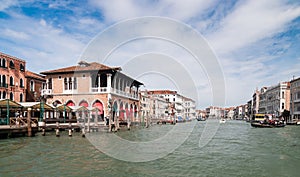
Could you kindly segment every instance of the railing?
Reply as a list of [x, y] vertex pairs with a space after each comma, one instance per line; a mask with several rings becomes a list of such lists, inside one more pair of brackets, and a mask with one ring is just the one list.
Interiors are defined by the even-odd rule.
[[53, 93], [52, 94], [52, 89], [44, 89], [41, 91], [41, 95], [52, 95]]
[[139, 95], [137, 94], [133, 94], [129, 93], [116, 89], [112, 88], [111, 90], [113, 94], [114, 93], [118, 95], [127, 97], [133, 99], [139, 100]]
[[107, 89], [108, 91], [107, 87], [99, 87], [101, 88], [97, 87], [92, 87], [91, 90], [91, 92], [96, 93], [107, 93]]
[[[10, 126], [14, 126], [19, 127], [27, 126], [27, 122], [28, 124], [27, 118], [10, 118]], [[31, 121], [31, 126], [33, 127], [37, 127], [38, 125], [38, 118], [31, 118], [30, 123]]]
[[6, 83], [0, 83], [0, 87], [8, 88], [8, 84]]

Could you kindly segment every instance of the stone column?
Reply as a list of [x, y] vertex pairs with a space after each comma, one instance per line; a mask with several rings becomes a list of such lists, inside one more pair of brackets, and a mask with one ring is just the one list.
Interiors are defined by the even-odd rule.
[[107, 74], [107, 92], [110, 93], [111, 91], [111, 80], [112, 74], [108, 73], [110, 74]]

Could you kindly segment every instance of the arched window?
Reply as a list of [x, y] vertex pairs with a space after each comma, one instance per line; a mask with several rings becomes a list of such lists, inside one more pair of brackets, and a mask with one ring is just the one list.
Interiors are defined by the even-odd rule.
[[33, 80], [31, 80], [30, 83], [30, 91], [33, 91], [31, 92], [35, 91], [34, 87], [36, 86], [34, 86], [35, 84]]
[[14, 100], [14, 96], [12, 92], [10, 94], [10, 100], [14, 101], [12, 100]]
[[20, 78], [20, 87], [23, 88], [24, 86], [23, 80], [24, 79]]
[[2, 95], [2, 99], [6, 99], [6, 91], [3, 91]]
[[23, 64], [21, 62], [20, 67], [20, 71], [25, 71], [25, 68]]
[[6, 68], [6, 59], [3, 58], [1, 63], [2, 65], [1, 66], [5, 68]]
[[67, 78], [64, 78], [64, 89], [67, 90], [68, 90], [68, 82]]
[[72, 90], [72, 78], [70, 76], [69, 81], [69, 90]]
[[14, 86], [14, 79], [11, 75], [10, 78], [10, 86]]
[[52, 78], [49, 78], [48, 81], [48, 89], [52, 89]]
[[88, 107], [88, 102], [84, 100], [83, 100], [79, 103], [79, 107], [80, 106]]
[[69, 100], [66, 104], [66, 106], [75, 106], [75, 103], [71, 100]]
[[15, 67], [14, 62], [12, 61], [10, 61], [9, 66], [10, 68], [14, 69]]
[[77, 80], [75, 76], [74, 79], [74, 84], [73, 85], [74, 89], [77, 89]]
[[21, 92], [20, 97], [20, 102], [23, 102], [23, 94]]

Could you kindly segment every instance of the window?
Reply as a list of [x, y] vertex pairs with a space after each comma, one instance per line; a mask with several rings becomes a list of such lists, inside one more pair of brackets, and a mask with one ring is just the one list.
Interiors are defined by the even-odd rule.
[[3, 91], [2, 95], [2, 99], [6, 99], [6, 91]]
[[11, 75], [10, 80], [10, 86], [14, 86], [14, 79]]
[[77, 89], [77, 79], [78, 78], [74, 77], [74, 89]]
[[30, 91], [33, 91], [31, 92], [35, 91], [34, 88], [34, 81], [32, 79], [30, 82]]
[[14, 62], [12, 61], [10, 61], [9, 66], [10, 68], [14, 69], [15, 67]]
[[58, 76], [58, 79], [61, 80], [62, 78], [62, 76]]
[[20, 67], [20, 71], [25, 71], [25, 68], [23, 64], [21, 62]]
[[14, 101], [12, 100], [14, 100], [14, 96], [12, 92], [10, 94], [10, 100]]
[[284, 109], [284, 103], [282, 103], [282, 109]]
[[21, 92], [20, 97], [20, 102], [23, 102], [23, 94]]
[[72, 90], [72, 78], [70, 76], [69, 81], [69, 90]]
[[64, 78], [64, 89], [67, 90], [68, 90], [68, 82], [67, 78]]
[[22, 77], [20, 80], [20, 87], [23, 88], [24, 88], [23, 81]]
[[175, 102], [175, 98], [173, 98], [173, 102]]
[[6, 68], [6, 59], [3, 58], [1, 62], [1, 67]]
[[85, 73], [84, 75], [83, 73], [82, 78], [85, 79], [86, 77]]
[[52, 89], [52, 78], [49, 78], [48, 81], [48, 89]]
[[282, 99], [284, 99], [285, 98], [284, 93], [283, 91], [282, 93]]

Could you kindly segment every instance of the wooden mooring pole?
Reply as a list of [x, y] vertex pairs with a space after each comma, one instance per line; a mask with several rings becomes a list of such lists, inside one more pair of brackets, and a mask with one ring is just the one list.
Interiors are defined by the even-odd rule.
[[27, 133], [30, 138], [32, 135], [31, 119], [31, 108], [28, 108], [27, 112], [28, 110], [27, 115], [27, 132], [29, 133]]

